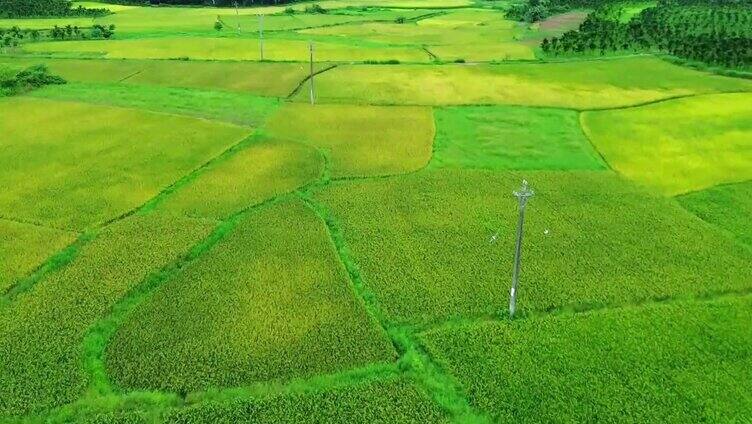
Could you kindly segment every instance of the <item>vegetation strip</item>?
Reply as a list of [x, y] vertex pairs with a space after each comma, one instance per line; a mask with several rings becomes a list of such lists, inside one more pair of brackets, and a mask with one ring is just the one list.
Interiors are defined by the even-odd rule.
[[[487, 422], [485, 417], [473, 411], [468, 402], [450, 376], [446, 375], [431, 359], [416, 340], [415, 336], [402, 327], [394, 326], [381, 310], [374, 293], [369, 290], [364, 283], [357, 265], [353, 261], [340, 227], [331, 212], [322, 204], [313, 199], [311, 193], [312, 189], [319, 189], [329, 184], [331, 179], [324, 177], [307, 189], [297, 191], [297, 195], [307, 204], [326, 225], [333, 244], [336, 248], [339, 258], [349, 274], [355, 293], [365, 306], [368, 312], [385, 330], [400, 356], [400, 367], [410, 375], [414, 376], [430, 394], [434, 400], [450, 413], [457, 422]], [[329, 166], [327, 161], [327, 171]]]
[[[113, 388], [107, 375], [103, 358], [108, 342], [119, 327], [137, 306], [151, 297], [158, 288], [213, 247], [235, 228], [242, 219], [256, 210], [274, 203], [290, 194], [283, 193], [234, 213], [226, 219], [222, 220], [209, 236], [197, 244], [185, 255], [156, 273], [149, 276], [118, 302], [112, 309], [108, 316], [98, 321], [91, 329], [87, 335], [84, 343], [85, 351], [85, 366], [91, 377], [90, 393], [97, 395], [105, 395], [113, 392]], [[196, 178], [198, 174], [212, 163], [233, 155], [243, 148], [247, 139], [236, 144], [177, 182], [142, 207], [139, 212], [145, 213], [156, 208], [161, 201], [178, 189]], [[325, 166], [319, 179], [308, 184], [314, 184], [320, 180], [329, 180]]]
[[139, 70], [135, 72], [124, 77], [119, 80], [118, 79], [118, 83], [121, 83], [143, 72], [143, 70]]
[[[752, 296], [752, 287], [747, 289], [729, 290], [697, 296], [681, 296], [647, 299], [636, 302], [620, 304], [610, 304], [570, 305], [546, 311], [525, 311], [515, 314], [515, 320], [537, 319], [554, 316], [567, 316], [582, 315], [612, 311], [624, 310], [661, 305], [696, 303], [704, 303], [741, 298]], [[416, 324], [407, 326], [415, 335], [431, 331], [490, 322], [510, 322], [506, 311], [498, 314], [490, 314], [452, 318], [439, 322]]]
[[259, 208], [276, 201], [279, 197], [274, 197], [236, 213], [216, 226], [210, 235], [196, 245], [185, 255], [144, 280], [114, 306], [108, 316], [98, 321], [91, 329], [85, 338], [83, 345], [85, 349], [84, 359], [85, 367], [91, 378], [90, 393], [101, 396], [112, 393], [113, 388], [106, 372], [103, 356], [109, 340], [115, 332], [137, 306], [151, 297], [155, 291], [171, 278], [212, 248], [237, 226], [244, 216]]
[[28, 277], [20, 281], [6, 291], [0, 299], [0, 306], [10, 303], [20, 294], [29, 290], [47, 275], [66, 266], [74, 260], [80, 249], [93, 240], [101, 230], [132, 215], [151, 211], [167, 196], [196, 177], [196, 175], [215, 161], [238, 150], [240, 146], [247, 139], [243, 139], [220, 154], [211, 159], [167, 187], [147, 202], [125, 213], [106, 221], [99, 225], [85, 232], [72, 244], [53, 255]]
[[[307, 82], [311, 79], [311, 75], [309, 74], [299, 83], [287, 97], [287, 99], [291, 99], [297, 95], [305, 84]], [[313, 74], [314, 77], [320, 74], [335, 68], [339, 65], [338, 64], [334, 64], [329, 66], [315, 72]]]
[[64, 267], [73, 261], [80, 250], [84, 246], [96, 237], [98, 230], [92, 230], [83, 233], [71, 244], [51, 256], [37, 268], [27, 277], [18, 281], [7, 289], [0, 299], [0, 307], [7, 305], [23, 293], [28, 291], [46, 276]]

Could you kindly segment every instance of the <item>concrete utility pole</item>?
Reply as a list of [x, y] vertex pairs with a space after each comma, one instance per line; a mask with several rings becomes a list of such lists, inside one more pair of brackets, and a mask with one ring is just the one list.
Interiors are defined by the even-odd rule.
[[512, 286], [510, 292], [510, 299], [509, 308], [510, 320], [514, 317], [516, 306], [516, 295], [519, 279], [521, 260], [524, 221], [525, 217], [525, 210], [528, 199], [534, 196], [534, 192], [529, 188], [526, 180], [523, 180], [521, 189], [513, 192], [514, 196], [518, 198], [519, 202], [519, 215], [517, 229], [517, 234], [515, 252]]
[[264, 50], [263, 29], [263, 14], [259, 14], [258, 16], [259, 20], [259, 38], [260, 54], [260, 58], [263, 62], [264, 58]]
[[310, 82], [310, 99], [311, 105], [315, 105], [315, 98], [314, 75], [314, 47], [313, 42], [309, 42], [310, 62], [310, 74], [309, 78]]
[[241, 28], [239, 14], [239, 5], [237, 1], [235, 1], [234, 4], [236, 11], [237, 27], [237, 31], [240, 32], [241, 32]]

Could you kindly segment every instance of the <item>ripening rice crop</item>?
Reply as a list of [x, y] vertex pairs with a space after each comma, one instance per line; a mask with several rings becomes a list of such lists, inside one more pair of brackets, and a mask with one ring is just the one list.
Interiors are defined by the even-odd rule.
[[650, 299], [693, 296], [752, 288], [752, 254], [678, 206], [673, 200], [653, 196], [607, 172], [552, 172], [498, 173], [463, 170], [441, 170], [394, 178], [333, 184], [316, 197], [330, 209], [341, 230], [364, 281], [373, 292], [386, 314], [396, 321], [425, 323], [457, 316], [481, 316], [501, 313], [506, 307], [510, 283], [517, 216], [517, 201], [511, 194], [526, 177], [536, 192], [528, 207], [519, 298], [521, 309], [537, 311], [633, 303]]
[[0, 386], [0, 416], [31, 413], [73, 401], [84, 391], [88, 378], [82, 367], [82, 342], [87, 331], [98, 319], [102, 318], [115, 303], [149, 275], [176, 259], [209, 233], [211, 226], [205, 222], [150, 214], [135, 216], [114, 224], [101, 232], [94, 240], [80, 250], [72, 263], [48, 276], [0, 310], [0, 369], [3, 382]]
[[88, 103], [134, 108], [147, 111], [171, 113], [256, 127], [261, 125], [265, 120], [280, 104], [280, 100], [276, 98], [264, 97], [235, 92], [201, 89], [176, 88], [151, 85], [121, 84], [117, 83], [102, 84], [92, 83], [69, 83], [62, 85], [53, 85], [28, 93], [32, 96], [58, 100], [84, 101]]
[[236, 212], [271, 198], [294, 190], [319, 177], [324, 165], [322, 157], [315, 149], [294, 142], [273, 140], [258, 137], [226, 159], [213, 162], [208, 168], [174, 193], [159, 207], [163, 210], [187, 216], [223, 219]]
[[[398, 16], [412, 17], [424, 14], [427, 11], [411, 10], [394, 10], [362, 11], [354, 10], [334, 11], [324, 14], [309, 14], [303, 13], [270, 15], [267, 11], [274, 11], [273, 8], [240, 8], [237, 17], [235, 10], [224, 8], [200, 8], [170, 7], [150, 8], [134, 8], [97, 19], [97, 23], [108, 25], [112, 24], [116, 25], [118, 36], [128, 37], [178, 34], [211, 35], [236, 35], [240, 24], [240, 34], [256, 33], [259, 29], [259, 21], [257, 13], [265, 14], [263, 25], [265, 31], [291, 30], [299, 28], [308, 28], [320, 26], [339, 25], [344, 23], [373, 20], [383, 20], [392, 21]], [[213, 27], [218, 17], [225, 25], [224, 31], [218, 32]], [[294, 7], [300, 9], [306, 6]], [[276, 11], [281, 12], [284, 7]]]
[[707, 222], [726, 231], [738, 240], [752, 247], [752, 207], [752, 182], [721, 185], [697, 192], [691, 193], [677, 197], [678, 202], [685, 208]]
[[138, 308], [118, 330], [106, 352], [107, 367], [113, 379], [119, 386], [134, 389], [161, 389], [175, 391], [190, 391], [216, 387], [229, 387], [249, 384], [256, 381], [281, 380], [321, 373], [329, 373], [374, 362], [394, 361], [396, 354], [384, 331], [366, 312], [362, 303], [356, 298], [322, 221], [299, 200], [288, 200], [262, 209], [251, 215], [223, 240]]
[[[36, 53], [86, 54], [114, 59], [165, 59], [186, 57], [203, 60], [261, 60], [258, 40], [246, 38], [222, 38], [170, 37], [161, 38], [118, 40], [99, 40], [44, 42], [29, 44], [24, 47], [25, 51]], [[405, 62], [424, 62], [429, 60], [429, 56], [418, 47], [366, 46], [353, 44], [326, 42], [316, 42], [314, 60], [318, 62], [327, 61], [378, 61], [397, 60]], [[305, 40], [268, 38], [264, 42], [264, 59], [282, 61], [309, 61], [309, 42]]]
[[[682, 95], [735, 91], [752, 91], [752, 81], [712, 75], [670, 64], [657, 58], [642, 57], [621, 59], [556, 63], [539, 63], [488, 65], [455, 65], [433, 66], [410, 65], [390, 66], [341, 66], [317, 76], [315, 83], [319, 101], [332, 103], [404, 104], [413, 105], [508, 104], [545, 106], [584, 109], [625, 106]], [[307, 87], [297, 97], [302, 101], [306, 99]]]
[[[70, 82], [139, 84], [189, 88], [227, 90], [265, 96], [284, 97], [290, 94], [309, 73], [309, 65], [300, 63], [267, 63], [192, 61], [136, 60], [101, 60], [87, 59], [15, 58], [4, 62], [0, 58], [0, 63], [8, 63], [20, 66], [27, 66], [42, 63], [46, 64], [54, 74], [61, 76]], [[320, 70], [325, 64], [316, 64], [313, 70]]]
[[57, 25], [63, 27], [67, 25], [76, 26], [80, 28], [87, 28], [92, 26], [93, 22], [93, 18], [79, 17], [69, 17], [65, 18], [30, 18], [4, 19], [0, 19], [0, 28], [7, 30], [14, 27], [18, 27], [24, 29], [34, 29], [38, 30], [49, 29]]
[[585, 113], [582, 117], [583, 127], [610, 165], [620, 173], [644, 185], [669, 195], [675, 195], [703, 189], [720, 183], [739, 182], [752, 178], [752, 94], [737, 93], [733, 94], [711, 95], [680, 99], [635, 108]]
[[60, 228], [81, 229], [107, 221], [138, 207], [169, 185], [249, 134], [249, 128], [198, 119], [86, 104], [17, 97], [0, 101], [0, 132], [3, 136], [3, 148], [0, 152], [0, 186], [5, 188], [0, 194], [0, 215]]
[[650, 422], [673, 423], [700, 422], [745, 422], [752, 407], [752, 298], [745, 297], [704, 303], [676, 303], [600, 311], [583, 314], [552, 316], [508, 322], [499, 321], [452, 327], [428, 332], [422, 338], [432, 355], [460, 381], [473, 404], [491, 414], [495, 422], [539, 423], [544, 422]]
[[146, 61], [102, 60], [80, 59], [66, 59], [32, 58], [23, 57], [5, 58], [0, 57], [0, 63], [11, 64], [20, 67], [26, 67], [39, 64], [43, 64], [47, 65], [51, 73], [61, 76], [67, 81], [104, 82], [117, 82], [130, 76], [142, 71]]
[[329, 155], [333, 177], [386, 175], [409, 172], [422, 168], [430, 161], [434, 132], [434, 120], [430, 109], [423, 107], [393, 107], [287, 104], [271, 117], [265, 129], [272, 136], [284, 139], [298, 140], [324, 150]]
[[480, 61], [510, 59], [535, 59], [531, 46], [514, 41], [528, 32], [516, 23], [505, 19], [503, 12], [497, 11], [472, 9], [454, 12], [412, 22], [399, 23], [389, 22], [355, 23], [346, 25], [328, 26], [298, 31], [305, 34], [335, 36], [339, 39], [360, 42], [378, 42], [403, 45], [423, 46], [443, 60], [464, 59], [470, 61]]
[[306, 392], [272, 395], [257, 399], [251, 398], [232, 401], [217, 401], [205, 402], [179, 410], [167, 416], [166, 421], [176, 424], [194, 424], [205, 423], [230, 424], [242, 422], [251, 422], [259, 424], [275, 424], [282, 423], [309, 424], [331, 422], [362, 423], [395, 422], [409, 424], [433, 424], [450, 422], [445, 412], [429, 399], [425, 392], [409, 379], [402, 377], [390, 377], [386, 379]]
[[4, 220], [0, 218], [0, 295], [18, 280], [31, 272], [45, 261], [45, 259], [75, 240], [75, 233]]
[[604, 169], [605, 165], [582, 132], [577, 112], [568, 110], [498, 106], [441, 107], [435, 110], [437, 132], [431, 166], [438, 168], [469, 168], [507, 170], [549, 169], [554, 170], [579, 169]]

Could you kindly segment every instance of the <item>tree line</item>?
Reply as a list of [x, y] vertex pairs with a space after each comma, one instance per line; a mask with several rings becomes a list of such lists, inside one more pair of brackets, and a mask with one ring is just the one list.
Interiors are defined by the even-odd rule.
[[678, 57], [733, 68], [752, 66], [752, 8], [739, 2], [717, 1], [712, 5], [706, 1], [701, 5], [696, 5], [696, 0], [660, 1], [657, 6], [645, 9], [627, 22], [620, 22], [620, 14], [624, 11], [615, 5], [601, 7], [589, 14], [578, 30], [568, 32], [559, 37], [543, 40], [541, 47], [544, 52], [557, 55], [571, 53], [627, 51], [667, 53]]
[[48, 17], [79, 16], [95, 17], [109, 14], [108, 9], [98, 9], [86, 8], [79, 6], [74, 8], [69, 0], [0, 0], [0, 18]]
[[[578, 9], [586, 9], [595, 10], [615, 5], [622, 5], [626, 3], [625, 0], [526, 0], [521, 3], [512, 5], [507, 12], [507, 17], [514, 20], [533, 23], [543, 20], [554, 15]], [[661, 4], [671, 4], [677, 6], [741, 6], [752, 7], [752, 0], [662, 0]]]
[[18, 94], [32, 90], [46, 85], [55, 84], [65, 84], [66, 82], [63, 78], [51, 74], [45, 65], [35, 65], [19, 71], [17, 71], [11, 68], [0, 66], [0, 97]]
[[233, 7], [236, 5], [242, 7], [252, 6], [273, 5], [294, 3], [300, 0], [99, 0], [105, 3], [132, 5], [177, 5], [200, 6]]
[[5, 52], [10, 49], [14, 49], [24, 42], [31, 41], [38, 41], [46, 39], [58, 40], [91, 39], [109, 39], [114, 35], [115, 25], [105, 25], [95, 24], [88, 28], [81, 28], [75, 25], [68, 25], [61, 27], [56, 25], [51, 29], [47, 30], [31, 29], [22, 29], [15, 25], [9, 29], [0, 28], [0, 51]]

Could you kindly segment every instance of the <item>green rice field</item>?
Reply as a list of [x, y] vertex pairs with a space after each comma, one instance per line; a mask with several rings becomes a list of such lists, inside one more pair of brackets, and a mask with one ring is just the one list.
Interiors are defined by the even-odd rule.
[[[230, 8], [208, 2], [196, 7], [74, 2], [84, 7], [109, 9], [107, 15], [0, 19], [2, 35], [15, 26], [38, 34], [0, 47], [0, 423], [270, 423], [588, 423], [592, 422], [747, 423], [752, 409], [752, 78], [682, 63], [660, 54], [611, 54], [558, 57], [543, 55], [539, 42], [577, 28], [590, 10], [577, 8], [534, 23], [512, 21], [506, 13], [516, 2], [480, 0], [321, 0]], [[514, 315], [509, 310], [518, 226], [522, 223], [521, 264]], [[533, 191], [522, 220], [516, 194], [525, 180]], [[63, 80], [12, 80], [43, 70]], [[635, 16], [650, 3], [625, 3], [624, 15]], [[110, 38], [98, 37], [93, 25], [114, 25]], [[47, 33], [71, 25], [70, 34], [54, 40]]]

